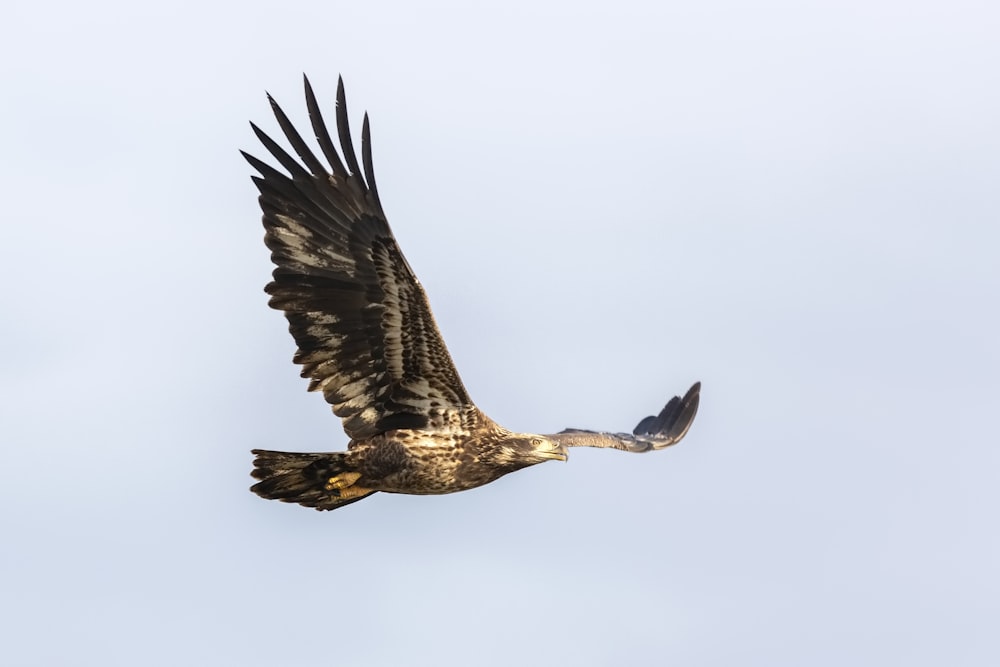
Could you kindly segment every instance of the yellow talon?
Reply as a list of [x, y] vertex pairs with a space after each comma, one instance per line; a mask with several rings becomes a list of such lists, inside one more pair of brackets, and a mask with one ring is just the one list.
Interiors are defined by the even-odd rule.
[[329, 478], [325, 486], [326, 491], [336, 491], [348, 488], [354, 484], [361, 476], [361, 474], [356, 472], [348, 472]]
[[343, 490], [336, 492], [337, 497], [343, 500], [355, 498], [367, 495], [373, 491], [372, 489], [356, 486], [352, 486]]

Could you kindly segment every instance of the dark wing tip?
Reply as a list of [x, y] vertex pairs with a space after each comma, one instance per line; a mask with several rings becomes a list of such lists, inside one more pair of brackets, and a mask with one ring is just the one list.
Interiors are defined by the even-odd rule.
[[671, 435], [678, 440], [684, 436], [695, 419], [700, 403], [700, 396], [701, 384], [700, 381], [694, 383], [685, 395], [681, 400], [681, 410], [671, 430]]
[[317, 100], [309, 79], [303, 74], [304, 91], [308, 113], [315, 137], [335, 176], [339, 179], [345, 179], [349, 176], [335, 147], [325, 123]]
[[650, 436], [664, 438], [674, 442], [683, 438], [693, 422], [699, 408], [701, 383], [696, 381], [686, 393], [683, 398], [676, 396], [670, 399], [661, 412], [656, 416], [649, 416], [640, 421], [633, 431], [634, 435]]
[[366, 111], [363, 116], [362, 135], [362, 160], [364, 172], [364, 177], [373, 202], [377, 209], [381, 212], [382, 210], [374, 174], [369, 116]]
[[338, 84], [336, 98], [336, 113], [337, 129], [344, 158], [350, 175], [360, 175], [362, 171], [354, 150], [353, 143], [350, 132], [349, 119], [347, 110], [346, 95], [342, 76], [338, 76]]

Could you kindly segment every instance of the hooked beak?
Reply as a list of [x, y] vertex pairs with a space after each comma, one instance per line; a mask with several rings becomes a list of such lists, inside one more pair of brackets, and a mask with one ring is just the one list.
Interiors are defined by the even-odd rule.
[[548, 459], [564, 461], [568, 461], [568, 450], [566, 446], [560, 443], [549, 441], [542, 447], [536, 449], [536, 453], [543, 458]]

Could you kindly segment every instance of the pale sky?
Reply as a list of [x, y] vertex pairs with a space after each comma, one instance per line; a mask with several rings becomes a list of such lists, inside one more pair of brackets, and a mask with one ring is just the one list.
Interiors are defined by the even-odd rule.
[[[3, 473], [0, 489], [0, 663], [13, 665], [686, 665], [1000, 665], [1000, 438], [1000, 194], [1000, 11], [996, 3], [960, 1], [568, 3], [191, 3], [24, 3], [7, 9], [0, 31], [5, 262], [0, 376]], [[511, 429], [545, 433], [571, 427], [627, 431], [697, 379], [703, 381], [702, 411], [680, 446], [646, 455], [583, 449], [473, 491], [442, 497], [376, 496], [329, 514], [262, 500], [249, 492], [252, 447], [315, 451], [343, 449], [348, 439], [320, 396], [306, 394], [283, 317], [265, 305], [270, 270], [251, 173], [237, 149], [265, 156], [246, 121], [278, 134], [264, 95], [270, 90], [297, 124], [304, 124], [303, 71], [331, 116], [337, 76], [343, 73], [354, 130], [369, 110], [380, 195], [400, 244], [421, 280], [466, 386], [483, 411]]]

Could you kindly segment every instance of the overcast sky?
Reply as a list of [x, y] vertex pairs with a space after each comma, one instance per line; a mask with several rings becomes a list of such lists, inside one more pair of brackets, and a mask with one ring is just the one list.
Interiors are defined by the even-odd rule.
[[[181, 2], [18, 3], [6, 9], [0, 36], [3, 222], [0, 531], [0, 662], [12, 665], [887, 665], [1000, 665], [1000, 437], [1000, 85], [1000, 11], [995, 3], [966, 1], [545, 3]], [[264, 156], [246, 121], [276, 130], [263, 92], [273, 93], [296, 123], [304, 124], [303, 71], [332, 115], [337, 75], [343, 73], [354, 130], [369, 110], [380, 194], [396, 236], [427, 290], [440, 327], [471, 395], [488, 415], [512, 429], [545, 433], [568, 427], [626, 430], [698, 379], [703, 382], [702, 410], [683, 444], [649, 455], [574, 449], [570, 462], [538, 465], [477, 490], [443, 497], [376, 496], [329, 514], [260, 499], [248, 492], [251, 447], [320, 451], [347, 445], [339, 422], [297, 374], [285, 321], [261, 292], [271, 271], [253, 185], [238, 148]]]

